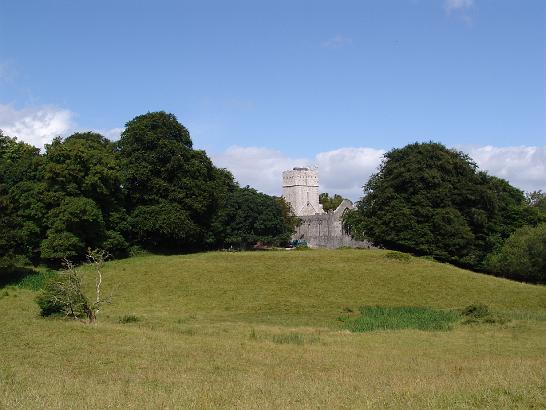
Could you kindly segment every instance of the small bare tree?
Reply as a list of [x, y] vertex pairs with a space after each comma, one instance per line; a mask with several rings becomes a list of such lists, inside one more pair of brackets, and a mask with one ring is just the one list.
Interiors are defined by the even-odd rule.
[[86, 313], [90, 323], [96, 322], [96, 316], [103, 304], [111, 302], [112, 295], [111, 294], [105, 300], [101, 296], [102, 274], [102, 269], [106, 260], [110, 259], [111, 255], [107, 251], [99, 249], [92, 250], [89, 248], [86, 256], [88, 263], [93, 265], [96, 273], [95, 288], [95, 301], [88, 307], [88, 311]]
[[58, 277], [46, 285], [46, 293], [38, 299], [38, 303], [41, 307], [46, 304], [58, 306], [66, 315], [78, 319], [82, 317], [86, 317], [90, 324], [96, 322], [98, 312], [105, 303], [110, 303], [112, 295], [104, 299], [101, 293], [101, 289], [103, 278], [102, 269], [106, 260], [110, 259], [111, 255], [106, 251], [98, 249], [93, 250], [89, 248], [87, 252], [86, 257], [88, 264], [93, 266], [95, 270], [95, 294], [94, 301], [90, 302], [84, 292], [82, 276], [72, 262], [66, 259], [62, 262], [66, 269]]

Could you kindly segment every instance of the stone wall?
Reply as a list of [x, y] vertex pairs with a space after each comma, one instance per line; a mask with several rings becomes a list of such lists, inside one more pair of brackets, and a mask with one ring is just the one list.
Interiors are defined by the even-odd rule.
[[352, 202], [348, 200], [344, 200], [335, 211], [330, 211], [327, 213], [320, 214], [299, 216], [301, 223], [293, 237], [295, 239], [305, 239], [310, 247], [335, 248], [343, 247], [364, 248], [372, 248], [371, 243], [364, 241], [356, 241], [344, 232], [342, 225], [342, 217], [344, 212], [353, 208]]
[[292, 170], [284, 171], [282, 175], [283, 181], [283, 198], [290, 204], [295, 215], [299, 216], [306, 215], [323, 214], [324, 210], [319, 202], [319, 185], [317, 171], [307, 168], [295, 168]]

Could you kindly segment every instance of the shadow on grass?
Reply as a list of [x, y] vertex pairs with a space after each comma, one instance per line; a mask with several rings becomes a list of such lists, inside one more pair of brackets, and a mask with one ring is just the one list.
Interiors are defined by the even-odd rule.
[[16, 267], [0, 272], [0, 289], [9, 286], [18, 286], [16, 287], [32, 290], [40, 290], [48, 279], [56, 274], [53, 270], [41, 271], [26, 267]]

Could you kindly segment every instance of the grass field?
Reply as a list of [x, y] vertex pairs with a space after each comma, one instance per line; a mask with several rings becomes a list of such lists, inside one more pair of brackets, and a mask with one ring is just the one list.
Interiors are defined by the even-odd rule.
[[[114, 288], [114, 301], [100, 312], [96, 326], [69, 320], [41, 318], [31, 290], [14, 287], [0, 288], [0, 408], [252, 408], [546, 408], [546, 287], [518, 283], [471, 272], [420, 258], [398, 259], [381, 250], [314, 250], [306, 252], [284, 251], [237, 253], [206, 253], [176, 256], [144, 256], [110, 262], [104, 268], [105, 293]], [[350, 332], [340, 317], [355, 315], [374, 306], [386, 308], [413, 307], [450, 313], [474, 303], [486, 304], [507, 321], [501, 323], [452, 324], [451, 330], [429, 331], [411, 329]], [[405, 309], [412, 314], [420, 309]]]

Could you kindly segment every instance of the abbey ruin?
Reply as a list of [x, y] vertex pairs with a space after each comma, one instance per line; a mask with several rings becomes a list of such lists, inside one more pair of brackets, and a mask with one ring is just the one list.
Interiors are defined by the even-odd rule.
[[354, 208], [353, 203], [346, 199], [334, 210], [325, 212], [319, 201], [319, 182], [317, 170], [302, 167], [296, 167], [282, 173], [283, 183], [283, 197], [290, 205], [295, 215], [301, 220], [301, 224], [297, 227], [293, 239], [305, 239], [310, 247], [321, 247], [330, 248], [349, 247], [370, 248], [370, 243], [355, 240], [345, 233], [342, 226], [342, 216], [346, 211]]

